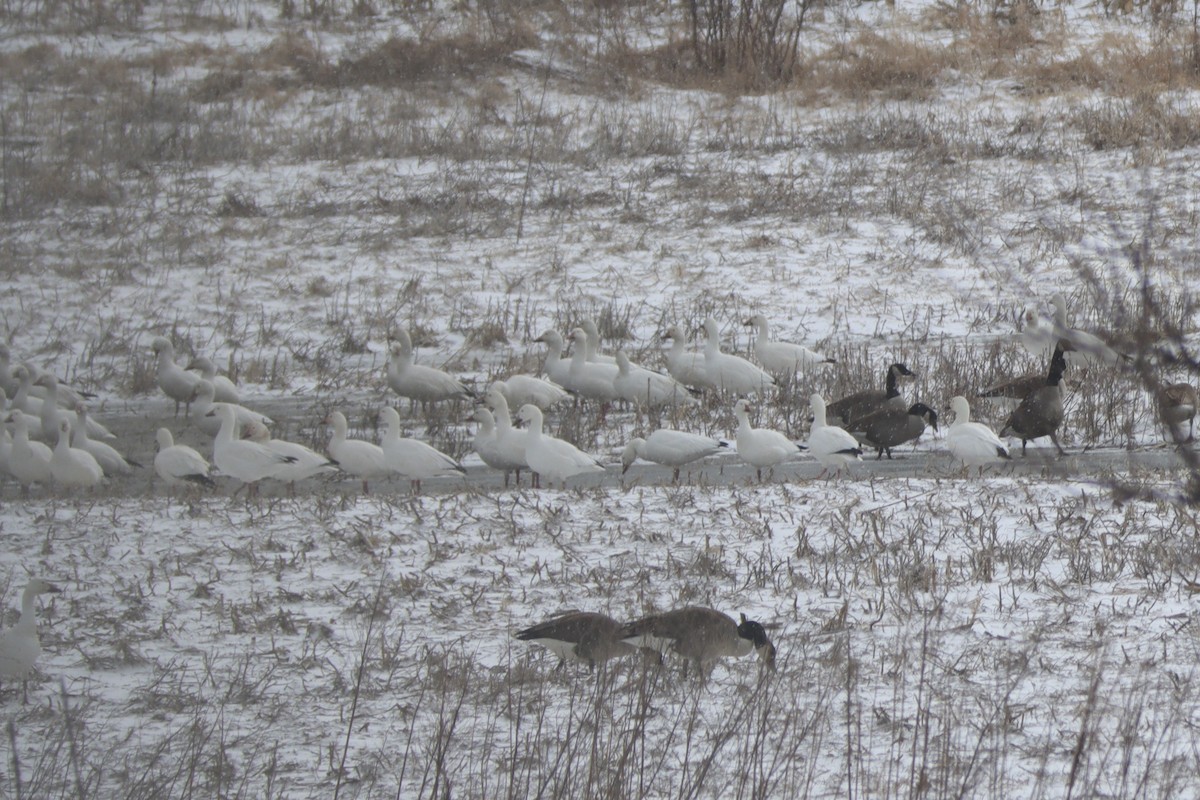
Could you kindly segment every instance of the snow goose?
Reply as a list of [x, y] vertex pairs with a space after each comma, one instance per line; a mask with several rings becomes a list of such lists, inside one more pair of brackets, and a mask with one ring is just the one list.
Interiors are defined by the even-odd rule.
[[75, 409], [75, 414], [79, 424], [72, 428], [72, 447], [89, 452], [100, 465], [106, 475], [127, 474], [131, 472], [133, 466], [142, 466], [136, 462], [129, 461], [111, 446], [103, 442], [92, 440], [89, 435], [88, 426], [89, 417], [85, 403], [78, 403]]
[[[59, 401], [59, 384], [55, 375], [45, 371], [34, 384], [45, 389], [40, 415], [43, 433], [48, 442], [57, 433], [59, 420], [66, 418], [70, 423], [73, 430], [80, 425], [76, 410], [61, 408]], [[106, 427], [94, 420], [89, 419], [87, 426], [89, 436], [107, 439], [117, 438]]]
[[450, 400], [471, 400], [472, 396], [463, 383], [443, 370], [414, 363], [414, 353], [411, 338], [407, 330], [401, 328], [397, 333], [397, 339], [390, 347], [390, 357], [387, 369], [387, 383], [396, 394], [413, 402], [420, 402], [424, 405], [435, 402]]
[[1060, 382], [1066, 367], [1063, 350], [1060, 346], [1055, 348], [1048, 373], [1040, 387], [1026, 396], [1012, 413], [1000, 433], [1001, 438], [1011, 432], [1022, 439], [1022, 455], [1026, 454], [1027, 441], [1049, 435], [1060, 455], [1066, 455], [1057, 438], [1057, 431], [1064, 418], [1063, 397]]
[[176, 445], [168, 428], [159, 428], [156, 433], [156, 453], [154, 461], [155, 473], [170, 486], [201, 485], [214, 488], [215, 482], [209, 477], [210, 465], [196, 450], [186, 445]]
[[1069, 345], [1068, 349], [1074, 353], [1077, 359], [1090, 364], [1101, 363], [1111, 366], [1116, 365], [1121, 358], [1129, 359], [1129, 356], [1118, 352], [1099, 337], [1089, 332], [1070, 327], [1067, 321], [1066, 303], [1062, 294], [1057, 293], [1050, 299], [1055, 310], [1053, 322], [1055, 336], [1066, 341]]
[[192, 359], [185, 369], [192, 371], [198, 371], [201, 377], [213, 385], [214, 389], [214, 398], [216, 402], [240, 403], [240, 393], [236, 385], [228, 377], [218, 374], [214, 362], [206, 356], [199, 356]]
[[0, 343], [0, 388], [10, 395], [15, 394], [18, 388], [18, 381], [13, 377], [12, 372], [11, 352], [9, 346], [5, 343]]
[[815, 393], [809, 397], [813, 420], [807, 445], [810, 453], [822, 464], [823, 469], [820, 477], [832, 469], [835, 474], [840, 474], [842, 469], [855, 461], [861, 460], [861, 447], [855, 437], [841, 427], [828, 424], [826, 420], [826, 408], [823, 396]]
[[1025, 350], [1040, 360], [1051, 354], [1055, 339], [1055, 333], [1053, 325], [1042, 319], [1036, 309], [1026, 308], [1023, 317], [1024, 322], [1020, 332], [1020, 340]]
[[93, 488], [103, 480], [104, 472], [97, 460], [88, 451], [71, 447], [71, 423], [66, 419], [61, 419], [59, 425], [59, 433], [57, 445], [52, 452], [50, 467], [52, 478], [58, 486], [68, 488]]
[[617, 374], [612, 379], [614, 390], [620, 398], [634, 405], [647, 408], [680, 405], [694, 405], [697, 401], [686, 386], [669, 376], [633, 364], [622, 350], [617, 350], [616, 357]]
[[[528, 468], [526, 449], [528, 438], [528, 431], [513, 427], [508, 402], [503, 394], [494, 385], [486, 394], [485, 401], [493, 413], [496, 430], [496, 444], [499, 458], [505, 463], [514, 464], [511, 468], [514, 472], [516, 481], [520, 485], [520, 470]], [[508, 477], [506, 471], [505, 476], [506, 487]]]
[[329, 455], [337, 461], [342, 470], [361, 479], [364, 494], [369, 493], [369, 480], [388, 476], [393, 474], [381, 447], [363, 440], [347, 438], [348, 424], [344, 415], [339, 411], [333, 411], [326, 416], [322, 424], [331, 426], [333, 431], [326, 448]]
[[9, 471], [18, 481], [27, 493], [31, 483], [47, 484], [51, 479], [50, 463], [53, 454], [50, 448], [41, 442], [29, 440], [29, 431], [28, 416], [19, 409], [13, 409], [8, 418], [14, 425], [13, 444], [10, 456]]
[[[1193, 429], [1194, 421], [1197, 411], [1197, 391], [1190, 383], [1178, 382], [1163, 387], [1157, 394], [1157, 405], [1162, 421], [1169, 428], [1173, 441], [1194, 441]], [[1189, 432], [1187, 438], [1183, 440], [1181, 434], [1176, 432], [1176, 428], [1185, 422], [1189, 424]]]
[[707, 607], [691, 606], [648, 616], [626, 624], [618, 635], [621, 640], [631, 645], [655, 650], [663, 654], [673, 653], [694, 663], [701, 679], [705, 679], [707, 667], [718, 659], [726, 657], [739, 658], [756, 652], [765, 668], [774, 671], [776, 651], [762, 624], [748, 619], [742, 613], [740, 624], [726, 614]]
[[472, 417], [478, 422], [479, 426], [473, 439], [473, 448], [486, 465], [503, 473], [505, 485], [507, 487], [510, 472], [517, 471], [526, 466], [522, 449], [521, 458], [509, 457], [509, 451], [504, 450], [501, 446], [495, 419], [491, 411], [485, 407], [478, 407]]
[[246, 484], [248, 496], [255, 494], [257, 482], [265, 478], [273, 478], [288, 465], [297, 463], [295, 456], [286, 456], [261, 443], [236, 438], [235, 433], [239, 428], [236, 410], [229, 404], [216, 404], [206, 414], [220, 419], [220, 428], [214, 440], [213, 462], [220, 472]]
[[173, 344], [167, 338], [159, 336], [152, 341], [152, 350], [157, 358], [156, 379], [159, 387], [167, 396], [175, 401], [175, 415], [177, 416], [181, 402], [185, 407], [185, 416], [190, 415], [190, 403], [201, 379], [201, 376], [183, 369], [175, 361], [175, 352]]
[[258, 421], [253, 421], [242, 427], [242, 439], [262, 444], [280, 455], [294, 457], [296, 461], [285, 465], [273, 475], [273, 479], [285, 482], [291, 485], [294, 491], [295, 482], [309, 479], [318, 475], [336, 472], [339, 466], [337, 462], [301, 444], [271, 437], [266, 425]]
[[1011, 458], [1008, 449], [992, 430], [985, 425], [970, 421], [970, 408], [967, 400], [961, 396], [955, 396], [951, 401], [951, 409], [955, 415], [954, 423], [950, 426], [946, 438], [946, 445], [952, 456], [963, 463], [968, 470], [972, 466], [978, 466], [981, 475], [983, 466], [999, 460], [1007, 460]]
[[788, 342], [770, 340], [768, 320], [760, 313], [745, 321], [745, 325], [754, 327], [757, 332], [754, 347], [755, 356], [766, 371], [776, 375], [794, 375], [798, 372], [806, 372], [826, 363], [836, 363], [836, 359], [826, 357], [803, 346]]
[[898, 409], [890, 404], [858, 420], [852, 432], [856, 440], [877, 450], [877, 461], [886, 453], [890, 460], [892, 448], [921, 437], [928, 423], [937, 432], [938, 427], [936, 411], [922, 403], [915, 403], [906, 411]]
[[681, 467], [718, 452], [724, 448], [728, 448], [728, 443], [705, 436], [688, 432], [668, 429], [657, 429], [646, 438], [636, 437], [627, 444], [622, 453], [622, 473], [626, 473], [635, 460], [639, 458], [673, 468], [673, 480], [678, 484]]
[[802, 453], [803, 449], [783, 434], [777, 431], [753, 427], [749, 417], [749, 401], [740, 398], [735, 405], [734, 409], [738, 422], [736, 434], [737, 451], [740, 458], [755, 467], [758, 480], [762, 480], [762, 468], [767, 467], [773, 470], [775, 466]]
[[419, 493], [421, 480], [442, 476], [465, 475], [465, 469], [451, 457], [422, 441], [400, 436], [401, 420], [395, 408], [385, 407], [381, 413], [384, 430], [382, 448], [389, 467], [398, 474], [409, 479], [414, 493]]
[[839, 419], [843, 424], [854, 426], [858, 419], [875, 411], [887, 404], [891, 404], [902, 410], [907, 408], [898, 385], [900, 378], [911, 377], [915, 374], [903, 363], [893, 363], [887, 369], [885, 376], [885, 390], [872, 389], [855, 392], [830, 403], [825, 407], [829, 419]]
[[12, 436], [6, 425], [0, 425], [0, 472], [11, 475], [12, 474], [9, 467], [10, 464], [13, 442]]
[[567, 388], [570, 374], [570, 360], [562, 358], [565, 347], [564, 341], [558, 332], [553, 330], [547, 330], [533, 341], [546, 344], [548, 349], [544, 363], [543, 370], [554, 383]]
[[745, 359], [735, 355], [725, 353], [720, 350], [720, 339], [719, 327], [714, 319], [708, 318], [704, 322], [705, 338], [704, 362], [707, 385], [719, 391], [741, 394], [759, 393], [776, 386], [774, 377]]
[[623, 628], [623, 624], [605, 614], [593, 612], [570, 611], [554, 617], [546, 621], [517, 632], [515, 638], [544, 646], [560, 659], [557, 669], [562, 669], [568, 660], [586, 663], [591, 671], [609, 659], [630, 655], [636, 652], [636, 648], [618, 638]]
[[619, 372], [615, 364], [586, 361], [587, 333], [581, 328], [574, 328], [570, 336], [575, 345], [571, 358], [567, 383], [563, 383], [564, 387], [582, 397], [603, 402], [609, 402], [620, 398], [612, 382]]
[[617, 363], [615, 357], [600, 353], [599, 349], [601, 338], [597, 324], [594, 319], [587, 317], [581, 321], [580, 326], [587, 334], [586, 351], [586, 361], [611, 364]]
[[558, 481], [564, 488], [568, 478], [587, 473], [602, 473], [606, 470], [601, 462], [567, 442], [543, 432], [543, 415], [541, 410], [533, 404], [527, 404], [519, 410], [519, 418], [528, 423], [526, 457], [529, 468], [551, 482]]
[[48, 593], [59, 593], [60, 589], [53, 584], [41, 578], [31, 578], [23, 591], [20, 617], [14, 626], [0, 632], [0, 679], [23, 681], [23, 701], [27, 701], [27, 682], [42, 651], [37, 629], [35, 600], [38, 595]]
[[215, 437], [219, 432], [221, 425], [220, 417], [208, 413], [217, 407], [228, 407], [233, 411], [237, 427], [234, 431], [234, 438], [240, 438], [242, 429], [256, 422], [268, 427], [274, 423], [272, 419], [238, 404], [215, 402], [215, 386], [205, 379], [200, 379], [191, 403], [196, 407], [197, 415], [191, 419], [196, 427], [206, 434]]
[[701, 387], [709, 385], [705, 370], [704, 352], [686, 351], [685, 346], [688, 339], [679, 325], [671, 325], [662, 338], [672, 340], [672, 346], [666, 357], [668, 373], [682, 384], [692, 387]]
[[[38, 420], [38, 424], [30, 430], [30, 435], [39, 439], [43, 437], [42, 427], [40, 423], [43, 403], [41, 398], [33, 395], [33, 378], [29, 370], [23, 365], [18, 365], [13, 371], [13, 376], [17, 383], [17, 390], [10, 400], [10, 408], [20, 410], [28, 417]], [[51, 431], [57, 431], [54, 427]]]
[[517, 374], [503, 380], [494, 381], [491, 386], [504, 396], [510, 407], [514, 406], [519, 407], [527, 403], [532, 403], [545, 411], [570, 397], [569, 393], [562, 387], [555, 383], [531, 375]]

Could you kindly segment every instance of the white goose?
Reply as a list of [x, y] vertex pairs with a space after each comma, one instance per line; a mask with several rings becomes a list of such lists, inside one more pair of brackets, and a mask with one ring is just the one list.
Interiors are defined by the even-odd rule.
[[192, 371], [198, 371], [203, 379], [212, 384], [214, 388], [214, 398], [216, 402], [240, 403], [240, 393], [236, 385], [228, 377], [218, 374], [214, 362], [206, 356], [199, 356], [192, 359], [185, 369]]
[[823, 470], [819, 477], [832, 470], [837, 474], [852, 462], [861, 460], [861, 447], [857, 439], [843, 428], [826, 423], [826, 403], [820, 394], [813, 394], [810, 398], [813, 420], [807, 445], [810, 453], [822, 464]]
[[465, 475], [465, 469], [452, 458], [423, 441], [400, 436], [401, 419], [395, 408], [385, 407], [381, 413], [384, 430], [382, 448], [389, 467], [395, 472], [410, 480], [414, 493], [419, 493], [421, 480], [440, 476]]
[[14, 425], [13, 443], [9, 464], [9, 471], [27, 493], [32, 483], [48, 484], [52, 478], [50, 467], [52, 452], [50, 448], [41, 442], [29, 440], [29, 431], [28, 416], [19, 409], [13, 409], [8, 418]]
[[766, 371], [779, 375], [794, 375], [798, 372], [807, 372], [822, 364], [836, 363], [836, 360], [815, 352], [804, 346], [788, 342], [770, 340], [768, 320], [760, 313], [745, 321], [745, 325], [755, 327], [757, 334], [754, 346], [755, 356]]
[[723, 392], [731, 392], [739, 394], [760, 393], [776, 385], [773, 376], [741, 357], [720, 351], [719, 328], [715, 320], [708, 318], [704, 324], [706, 342], [704, 351], [706, 381], [709, 386]]
[[166, 395], [175, 401], [175, 415], [177, 416], [181, 402], [185, 407], [185, 416], [190, 415], [190, 403], [199, 383], [202, 379], [199, 375], [185, 370], [176, 363], [174, 346], [167, 338], [159, 336], [152, 341], [152, 349], [157, 357], [156, 381], [159, 387]]
[[0, 472], [11, 475], [10, 465], [13, 442], [12, 436], [6, 425], [0, 425]]
[[729, 443], [698, 434], [670, 429], [657, 429], [646, 438], [636, 437], [628, 443], [622, 453], [622, 473], [626, 473], [635, 460], [639, 458], [673, 468], [673, 480], [678, 484], [681, 467], [716, 453], [727, 447]]
[[785, 461], [800, 455], [804, 450], [780, 432], [768, 429], [754, 428], [749, 419], [749, 401], [740, 398], [735, 405], [734, 409], [738, 422], [736, 437], [738, 455], [744, 461], [755, 467], [758, 480], [762, 481], [762, 467], [772, 468]]
[[485, 407], [477, 407], [472, 417], [480, 424], [473, 440], [473, 448], [486, 465], [503, 473], [505, 483], [507, 487], [510, 472], [517, 471], [526, 466], [523, 455], [520, 460], [508, 457], [505, 450], [501, 447], [495, 419], [491, 411]]
[[142, 466], [134, 462], [130, 462], [109, 444], [91, 439], [89, 434], [88, 427], [89, 418], [85, 404], [79, 403], [74, 410], [79, 424], [72, 428], [72, 447], [89, 452], [100, 465], [106, 475], [127, 474], [131, 472], [133, 466]]
[[529, 424], [526, 455], [530, 469], [551, 482], [558, 481], [564, 488], [568, 477], [590, 473], [603, 473], [606, 469], [601, 462], [567, 442], [543, 432], [543, 415], [541, 410], [532, 404], [527, 404], [520, 409], [519, 418]]
[[186, 445], [176, 445], [168, 428], [159, 428], [156, 433], [156, 445], [157, 451], [154, 461], [155, 473], [170, 486], [201, 485], [214, 488], [215, 482], [209, 477], [210, 465], [196, 450]]
[[388, 464], [381, 447], [365, 440], [347, 438], [348, 424], [344, 415], [339, 411], [333, 411], [327, 415], [321, 424], [332, 426], [333, 432], [326, 448], [329, 455], [337, 461], [342, 470], [361, 479], [364, 494], [369, 493], [369, 483], [371, 479], [390, 476], [393, 472]]
[[230, 404], [216, 404], [207, 414], [220, 419], [220, 428], [214, 440], [213, 463], [224, 474], [237, 479], [248, 486], [248, 495], [255, 493], [257, 482], [265, 478], [273, 478], [288, 465], [296, 462], [296, 457], [283, 455], [260, 443], [236, 438], [235, 433], [239, 426], [235, 409]]
[[697, 401], [686, 386], [669, 376], [633, 364], [622, 350], [618, 350], [616, 356], [617, 375], [613, 379], [613, 387], [620, 398], [634, 405], [650, 408], [672, 405], [694, 405]]
[[562, 358], [566, 346], [560, 334], [554, 330], [547, 330], [533, 341], [547, 344], [547, 354], [544, 361], [543, 370], [552, 382], [566, 388], [569, 381], [570, 367], [570, 360]]
[[615, 364], [586, 361], [586, 353], [588, 334], [581, 328], [574, 328], [570, 336], [575, 345], [571, 358], [567, 382], [562, 383], [564, 387], [582, 397], [602, 402], [609, 402], [620, 398], [612, 382], [619, 372]]
[[424, 404], [449, 400], [471, 400], [471, 394], [459, 380], [443, 370], [414, 363], [413, 345], [409, 333], [404, 328], [397, 331], [397, 340], [391, 344], [387, 376], [388, 385], [397, 395]]
[[261, 444], [281, 455], [295, 458], [294, 462], [285, 465], [272, 476], [276, 480], [292, 484], [294, 490], [294, 483], [324, 474], [336, 472], [339, 466], [337, 462], [326, 457], [301, 444], [271, 437], [269, 430], [262, 422], [254, 421], [242, 427], [242, 439]]
[[35, 427], [31, 427], [30, 435], [40, 439], [43, 435], [40, 423], [43, 403], [41, 398], [34, 395], [33, 377], [27, 367], [19, 364], [12, 372], [13, 377], [17, 384], [17, 389], [15, 393], [10, 399], [9, 408], [22, 411], [26, 416], [38, 421]]
[[586, 350], [586, 360], [590, 362], [616, 364], [614, 357], [599, 352], [601, 338], [597, 324], [591, 317], [585, 317], [580, 324], [587, 335]]
[[[63, 409], [60, 404], [59, 382], [52, 372], [44, 372], [34, 384], [45, 389], [40, 415], [43, 433], [48, 442], [52, 440], [58, 429], [58, 421], [65, 418], [69, 421], [73, 430], [80, 426], [77, 412], [73, 409]], [[89, 436], [107, 439], [117, 438], [106, 427], [94, 420], [88, 420], [87, 427]]]
[[990, 428], [980, 423], [970, 421], [970, 409], [968, 401], [963, 396], [955, 396], [951, 401], [951, 408], [955, 415], [955, 421], [950, 427], [946, 436], [946, 445], [952, 456], [963, 463], [965, 467], [978, 466], [981, 475], [984, 465], [1000, 460], [1007, 460], [1011, 459], [1008, 449]]
[[38, 595], [46, 593], [60, 593], [60, 588], [40, 578], [31, 578], [23, 591], [20, 617], [14, 626], [0, 632], [0, 680], [21, 680], [23, 685], [23, 697], [27, 702], [27, 681], [42, 651], [37, 629], [35, 599]]
[[1020, 339], [1023, 347], [1041, 363], [1048, 360], [1052, 352], [1055, 340], [1055, 334], [1053, 325], [1043, 320], [1035, 308], [1027, 308], [1024, 313], [1024, 322], [1020, 332]]
[[491, 386], [502, 394], [510, 406], [519, 407], [527, 403], [531, 403], [544, 410], [548, 409], [569, 398], [570, 394], [558, 384], [531, 375], [517, 374], [503, 380], [494, 381]]
[[221, 418], [217, 415], [210, 415], [210, 411], [220, 407], [228, 407], [234, 414], [236, 425], [234, 432], [235, 438], [240, 438], [242, 430], [247, 426], [256, 423], [269, 427], [274, 422], [271, 418], [238, 404], [232, 403], [215, 402], [215, 386], [205, 379], [200, 379], [191, 403], [196, 407], [197, 415], [191, 419], [196, 427], [206, 434], [215, 437], [221, 428]]
[[[518, 486], [520, 482], [520, 470], [529, 468], [526, 453], [526, 449], [529, 431], [513, 427], [508, 402], [502, 393], [494, 387], [485, 395], [485, 401], [492, 410], [496, 427], [496, 444], [499, 456], [504, 462], [512, 464]], [[507, 472], [505, 478], [507, 486]]]
[[104, 479], [104, 472], [97, 460], [86, 450], [78, 449], [71, 446], [71, 426], [69, 420], [61, 419], [59, 425], [58, 442], [51, 455], [50, 466], [52, 478], [58, 486], [68, 488], [93, 488]]
[[1057, 293], [1052, 297], [1051, 302], [1055, 309], [1054, 318], [1054, 335], [1070, 344], [1071, 350], [1064, 354], [1074, 363], [1082, 362], [1091, 364], [1102, 363], [1111, 366], [1116, 365], [1123, 356], [1128, 359], [1093, 333], [1068, 326], [1066, 304], [1063, 294]]
[[668, 373], [682, 384], [692, 387], [702, 387], [708, 385], [703, 351], [686, 351], [687, 336], [679, 325], [671, 325], [662, 338], [672, 340], [672, 347], [668, 352], [666, 358]]

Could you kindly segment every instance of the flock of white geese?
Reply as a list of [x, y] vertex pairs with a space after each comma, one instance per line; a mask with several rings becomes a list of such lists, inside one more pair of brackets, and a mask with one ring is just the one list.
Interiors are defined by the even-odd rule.
[[[763, 472], [806, 454], [820, 462], [823, 474], [839, 474], [871, 448], [879, 458], [938, 425], [938, 413], [923, 403], [907, 403], [900, 384], [913, 373], [901, 362], [887, 366], [883, 388], [866, 389], [829, 402], [817, 393], [810, 396], [811, 428], [806, 442], [751, 424], [751, 400], [776, 389], [779, 382], [834, 361], [799, 344], [771, 339], [768, 320], [759, 313], [744, 322], [756, 330], [752, 360], [721, 350], [719, 324], [709, 317], [703, 324], [703, 349], [688, 350], [688, 337], [678, 325], [669, 327], [662, 338], [671, 340], [664, 373], [634, 364], [622, 350], [610, 355], [600, 352], [600, 334], [594, 322], [586, 319], [565, 338], [549, 330], [535, 340], [545, 345], [544, 377], [517, 373], [489, 385], [473, 415], [478, 425], [472, 445], [485, 465], [520, 478], [521, 469], [533, 473], [535, 484], [565, 485], [575, 476], [608, 471], [604, 461], [546, 430], [545, 415], [562, 402], [594, 401], [602, 410], [619, 401], [646, 412], [696, 404], [703, 390], [728, 398], [737, 421], [733, 447], [709, 436], [662, 427], [628, 442], [620, 456], [623, 473], [638, 459], [672, 467], [676, 482], [683, 467], [730, 448], [763, 479]], [[418, 492], [423, 479], [466, 473], [461, 463], [421, 440], [403, 436], [400, 415], [390, 406], [381, 410], [382, 440], [351, 439], [345, 414], [333, 410], [321, 422], [332, 430], [323, 452], [271, 436], [272, 419], [241, 404], [239, 388], [202, 355], [182, 367], [168, 338], [153, 339], [157, 385], [198, 430], [212, 439], [211, 461], [193, 447], [176, 443], [169, 428], [158, 428], [154, 471], [168, 486], [214, 486], [213, 468], [255, 491], [260, 481], [271, 479], [290, 484], [337, 472], [360, 480], [365, 493], [372, 481], [401, 476]], [[140, 465], [121, 454], [110, 431], [88, 415], [88, 397], [60, 383], [54, 374], [26, 361], [14, 366], [8, 347], [0, 344], [0, 404], [8, 424], [0, 428], [0, 467], [27, 491], [35, 484], [70, 490], [95, 487], [110, 475], [126, 474]], [[1078, 359], [1114, 365], [1123, 356], [1092, 333], [1069, 327], [1062, 295], [1055, 295], [1051, 319], [1027, 309], [1020, 339], [1029, 351], [1048, 360], [1044, 370], [981, 392], [981, 396], [1008, 397], [1016, 406], [999, 434], [970, 418], [969, 402], [960, 395], [949, 402], [955, 418], [945, 437], [945, 448], [968, 469], [1011, 458], [1005, 435], [1027, 442], [1047, 436], [1061, 454], [1057, 433], [1063, 417], [1061, 381], [1069, 364]], [[440, 369], [415, 362], [410, 335], [401, 329], [390, 347], [386, 383], [397, 396], [422, 405], [476, 400], [463, 381]], [[1158, 406], [1165, 424], [1191, 424], [1196, 411], [1196, 390], [1184, 382], [1165, 388]]]

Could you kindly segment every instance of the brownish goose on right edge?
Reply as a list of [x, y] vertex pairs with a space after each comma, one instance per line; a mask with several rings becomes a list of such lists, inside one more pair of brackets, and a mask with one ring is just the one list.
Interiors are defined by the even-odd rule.
[[520, 640], [533, 642], [544, 646], [560, 658], [559, 670], [570, 660], [586, 663], [593, 672], [596, 665], [612, 658], [629, 655], [635, 652], [635, 647], [617, 638], [624, 628], [620, 622], [604, 614], [593, 612], [570, 611], [518, 632], [514, 636]]
[[1190, 442], [1194, 440], [1193, 429], [1194, 421], [1197, 411], [1197, 391], [1190, 383], [1182, 382], [1165, 386], [1158, 392], [1158, 409], [1163, 423], [1168, 427], [1174, 439], [1179, 440], [1174, 428], [1188, 422], [1189, 432], [1185, 441]]
[[855, 425], [859, 419], [881, 408], [886, 404], [893, 404], [902, 409], [906, 408], [897, 383], [901, 377], [913, 377], [914, 373], [904, 363], [893, 363], [887, 368], [885, 390], [871, 389], [854, 393], [827, 404], [826, 409], [827, 418], [831, 423], [840, 419], [843, 425]]
[[672, 652], [696, 664], [697, 670], [703, 680], [708, 665], [723, 657], [742, 657], [756, 651], [763, 665], [774, 672], [776, 651], [762, 624], [748, 619], [742, 613], [740, 624], [724, 613], [706, 607], [691, 606], [648, 616], [625, 625], [619, 636], [621, 640], [632, 645], [654, 650], [664, 654]]
[[1012, 413], [1000, 434], [1001, 438], [1010, 433], [1021, 438], [1023, 456], [1028, 441], [1045, 436], [1050, 437], [1060, 455], [1066, 455], [1055, 434], [1064, 419], [1063, 398], [1060, 383], [1067, 365], [1060, 344], [1055, 349], [1044, 385], [1027, 395]]

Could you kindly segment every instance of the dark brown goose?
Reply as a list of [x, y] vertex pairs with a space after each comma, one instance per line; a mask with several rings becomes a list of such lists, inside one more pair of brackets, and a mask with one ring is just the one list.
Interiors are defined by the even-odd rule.
[[858, 420], [851, 433], [861, 443], [877, 449], [877, 460], [881, 459], [885, 451], [888, 458], [892, 458], [892, 448], [919, 438], [929, 424], [936, 432], [938, 428], [938, 414], [924, 403], [915, 403], [906, 410], [899, 409], [889, 404]]
[[618, 637], [628, 644], [655, 650], [664, 654], [672, 652], [694, 663], [703, 678], [707, 666], [724, 657], [741, 657], [756, 651], [765, 666], [773, 671], [775, 667], [775, 648], [761, 623], [747, 619], [742, 613], [740, 624], [724, 613], [706, 607], [691, 606], [648, 616], [625, 625]]
[[872, 413], [887, 404], [894, 404], [903, 411], [906, 407], [897, 383], [901, 377], [913, 377], [914, 373], [903, 363], [893, 363], [887, 369], [884, 390], [871, 389], [854, 393], [829, 403], [826, 408], [827, 418], [832, 424], [836, 424], [836, 420], [840, 420], [843, 426], [854, 426], [859, 419]]
[[515, 633], [517, 639], [542, 645], [560, 657], [559, 670], [569, 659], [585, 663], [594, 671], [595, 666], [612, 658], [629, 655], [635, 652], [635, 648], [618, 638], [623, 628], [621, 623], [603, 613], [571, 611]]
[[1160, 416], [1164, 423], [1173, 430], [1177, 426], [1187, 422], [1189, 427], [1189, 432], [1186, 441], [1190, 442], [1194, 440], [1193, 427], [1197, 409], [1197, 390], [1190, 384], [1185, 382], [1171, 384], [1164, 387], [1158, 392], [1158, 405]]
[[1066, 365], [1062, 347], [1056, 346], [1044, 384], [1026, 396], [1012, 413], [1000, 433], [1001, 437], [1011, 433], [1021, 438], [1023, 456], [1028, 441], [1048, 435], [1061, 455], [1066, 454], [1057, 438], [1056, 432], [1063, 420], [1063, 398], [1060, 384]]

